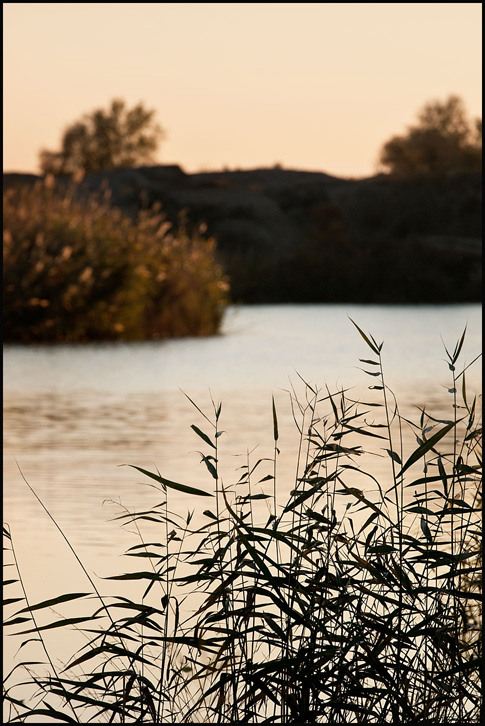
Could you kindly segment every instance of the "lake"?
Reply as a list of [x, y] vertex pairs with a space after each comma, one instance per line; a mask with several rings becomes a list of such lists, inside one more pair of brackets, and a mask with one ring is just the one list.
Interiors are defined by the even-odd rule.
[[[64, 541], [24, 482], [18, 467], [62, 528], [89, 570], [100, 577], [119, 573], [126, 565], [118, 558], [135, 540], [112, 519], [122, 512], [113, 500], [129, 508], [140, 508], [161, 500], [141, 474], [123, 464], [133, 464], [160, 473], [168, 479], [210, 490], [213, 482], [198, 453], [208, 449], [191, 428], [191, 423], [210, 433], [210, 426], [184, 394], [182, 390], [210, 417], [213, 400], [222, 402], [220, 456], [225, 485], [239, 479], [238, 467], [245, 463], [246, 452], [254, 449], [253, 459], [273, 456], [272, 398], [274, 394], [280, 429], [279, 462], [281, 504], [294, 483], [298, 439], [287, 394], [292, 384], [299, 397], [305, 398], [304, 380], [321, 388], [355, 387], [351, 394], [365, 400], [373, 383], [358, 367], [373, 354], [347, 317], [384, 344], [383, 359], [387, 383], [396, 394], [404, 416], [420, 417], [415, 405], [426, 405], [431, 414], [451, 415], [450, 375], [441, 337], [450, 351], [468, 325], [461, 361], [466, 366], [481, 350], [481, 306], [474, 304], [431, 306], [348, 305], [281, 305], [229, 307], [221, 335], [213, 337], [123, 344], [4, 346], [4, 521], [9, 523], [30, 597], [36, 601], [87, 585]], [[200, 505], [194, 498], [175, 492], [169, 503], [182, 514]], [[480, 362], [466, 370], [469, 395], [480, 392]], [[416, 442], [407, 440], [408, 455]]]

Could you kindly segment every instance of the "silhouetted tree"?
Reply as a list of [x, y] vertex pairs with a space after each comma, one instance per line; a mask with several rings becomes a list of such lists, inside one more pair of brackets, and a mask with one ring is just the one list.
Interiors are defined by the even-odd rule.
[[102, 171], [121, 167], [138, 166], [155, 162], [153, 156], [165, 131], [154, 120], [155, 110], [148, 110], [140, 103], [131, 109], [127, 109], [124, 100], [114, 99], [107, 110], [98, 109], [86, 115], [66, 129], [62, 137], [61, 150], [57, 152], [42, 150], [40, 154], [40, 166], [43, 173], [56, 175], [71, 174], [81, 171], [85, 173]]
[[392, 137], [382, 148], [379, 161], [383, 169], [391, 173], [402, 176], [418, 174], [441, 174], [452, 171], [462, 171], [481, 170], [482, 162], [482, 119], [469, 120], [462, 101], [459, 97], [451, 95], [445, 102], [435, 101], [427, 103], [418, 115], [418, 125], [408, 127], [407, 135]]

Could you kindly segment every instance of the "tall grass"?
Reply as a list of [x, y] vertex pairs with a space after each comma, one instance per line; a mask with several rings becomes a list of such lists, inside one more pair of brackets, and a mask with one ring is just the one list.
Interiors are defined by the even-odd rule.
[[178, 230], [171, 229], [160, 209], [140, 212], [135, 221], [112, 207], [107, 196], [81, 197], [77, 185], [61, 186], [49, 176], [43, 182], [6, 189], [3, 196], [4, 261], [4, 340], [25, 342], [107, 340], [133, 340], [213, 334], [218, 331], [227, 300], [228, 284], [215, 258], [214, 240], [205, 238], [196, 231], [188, 234], [182, 218]]
[[[140, 569], [108, 578], [117, 582], [140, 581], [140, 598], [104, 597], [90, 580], [97, 607], [78, 619], [58, 617], [44, 627], [36, 624], [36, 612], [86, 597], [86, 593], [65, 594], [42, 603], [31, 604], [25, 591], [9, 603], [17, 609], [5, 623], [20, 639], [38, 638], [41, 647], [45, 629], [79, 627], [88, 639], [60, 672], [46, 646], [48, 676], [31, 675], [19, 685], [9, 673], [3, 688], [10, 709], [6, 722], [28, 722], [40, 716], [68, 723], [107, 722], [188, 723], [476, 723], [480, 718], [481, 608], [481, 431], [478, 401], [466, 391], [466, 364], [459, 370], [465, 332], [447, 358], [450, 375], [450, 415], [443, 419], [420, 409], [416, 421], [404, 417], [384, 376], [382, 344], [356, 326], [368, 351], [361, 368], [372, 380], [365, 401], [354, 400], [348, 390], [320, 390], [306, 382], [304, 397], [289, 392], [289, 402], [300, 437], [294, 487], [285, 501], [278, 491], [279, 428], [277, 407], [272, 403], [273, 458], [254, 461], [250, 453], [232, 483], [223, 482], [220, 472], [221, 404], [214, 402], [209, 414], [192, 401], [200, 419], [191, 429], [204, 448], [202, 457], [213, 491], [175, 482], [135, 465], [154, 487], [158, 503], [146, 511], [120, 511], [118, 519], [137, 530], [140, 539], [125, 555], [142, 559]], [[171, 510], [170, 497], [174, 490], [201, 502], [202, 513], [183, 516]], [[370, 461], [377, 455], [388, 464], [375, 476]], [[404, 429], [411, 429], [416, 448], [408, 451]], [[23, 702], [16, 694], [30, 686], [31, 699]], [[7, 529], [7, 541], [16, 565], [13, 541]], [[19, 571], [10, 585], [23, 582]], [[16, 665], [29, 673], [28, 662]]]

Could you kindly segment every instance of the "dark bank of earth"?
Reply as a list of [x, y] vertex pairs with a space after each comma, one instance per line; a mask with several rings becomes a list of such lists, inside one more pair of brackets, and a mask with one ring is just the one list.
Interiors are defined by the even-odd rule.
[[[98, 192], [109, 186], [113, 204], [132, 214], [139, 208], [161, 203], [170, 221], [176, 224], [180, 213], [185, 210], [188, 225], [207, 224], [207, 233], [217, 238], [218, 254], [231, 280], [233, 301], [248, 303], [295, 302], [445, 303], [481, 301], [481, 175], [477, 173], [457, 174], [443, 178], [395, 179], [385, 176], [356, 180], [344, 180], [321, 173], [289, 170], [279, 168], [185, 174], [179, 166], [157, 166], [125, 169], [87, 175], [81, 184], [79, 193]], [[4, 187], [37, 179], [34, 175], [4, 174]]]

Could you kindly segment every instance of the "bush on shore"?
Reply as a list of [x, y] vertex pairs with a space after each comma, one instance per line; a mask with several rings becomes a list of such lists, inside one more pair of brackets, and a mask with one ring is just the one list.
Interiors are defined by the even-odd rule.
[[218, 331], [228, 299], [228, 284], [215, 258], [214, 241], [197, 232], [187, 233], [181, 220], [178, 230], [173, 230], [159, 208], [140, 212], [134, 220], [111, 206], [108, 197], [93, 196], [88, 199], [78, 198], [75, 184], [62, 188], [49, 176], [44, 181], [31, 187], [21, 186], [7, 190], [3, 198], [4, 230], [4, 340], [23, 342], [77, 342], [93, 340], [137, 340], [214, 334]]

